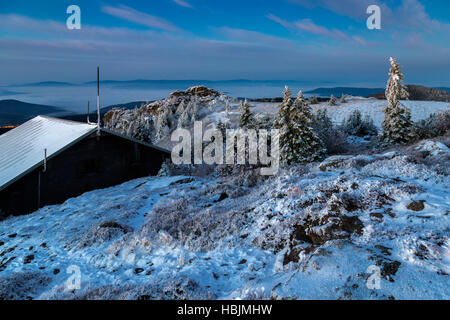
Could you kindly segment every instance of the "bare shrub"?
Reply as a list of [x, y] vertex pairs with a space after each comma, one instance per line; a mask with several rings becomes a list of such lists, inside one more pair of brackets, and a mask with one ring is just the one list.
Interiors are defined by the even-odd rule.
[[227, 188], [205, 186], [202, 190], [195, 191], [190, 194], [189, 200], [181, 199], [179, 194], [172, 196], [176, 198], [162, 200], [152, 210], [148, 215], [146, 221], [141, 230], [140, 237], [152, 239], [160, 239], [161, 243], [182, 245], [195, 250], [206, 251], [217, 247], [222, 239], [229, 236], [237, 236], [247, 224], [250, 218], [246, 203], [238, 199], [242, 192], [233, 191], [231, 187]]
[[420, 139], [426, 139], [444, 135], [448, 133], [450, 129], [450, 113], [449, 109], [444, 111], [439, 111], [430, 115], [429, 118], [419, 121], [416, 125], [416, 130], [417, 134]]
[[127, 226], [123, 226], [113, 221], [105, 221], [100, 224], [95, 226], [82, 235], [81, 239], [79, 241], [78, 248], [84, 248], [90, 246], [96, 245], [100, 245], [104, 243], [117, 238], [129, 232], [133, 231], [131, 227]]
[[55, 299], [62, 300], [182, 300], [193, 299], [197, 300], [210, 299], [216, 299], [217, 297], [214, 292], [201, 286], [197, 281], [183, 276], [172, 279], [164, 278], [153, 283], [141, 284], [113, 285], [106, 285], [97, 287], [93, 287], [89, 285], [85, 286], [79, 291], [70, 291], [64, 290], [64, 287], [58, 287], [50, 293], [42, 296], [41, 298], [55, 300]]

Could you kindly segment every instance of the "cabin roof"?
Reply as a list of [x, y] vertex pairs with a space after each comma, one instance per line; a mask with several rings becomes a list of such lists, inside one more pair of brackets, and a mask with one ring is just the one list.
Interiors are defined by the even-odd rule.
[[[44, 150], [47, 149], [47, 159], [50, 159], [96, 131], [97, 129], [96, 125], [55, 118], [46, 116], [38, 116], [7, 132], [0, 136], [0, 191], [27, 174], [44, 163]], [[101, 128], [101, 131], [151, 147], [163, 152], [169, 153], [168, 151], [132, 138], [127, 137], [106, 129]]]

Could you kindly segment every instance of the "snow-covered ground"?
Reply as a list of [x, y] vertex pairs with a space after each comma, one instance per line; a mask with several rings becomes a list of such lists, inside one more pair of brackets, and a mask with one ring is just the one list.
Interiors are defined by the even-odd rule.
[[[134, 180], [115, 187], [89, 192], [59, 205], [49, 206], [29, 215], [10, 218], [0, 223], [0, 299], [74, 299], [136, 299], [140, 298], [199, 299], [271, 298], [322, 299], [450, 299], [450, 250], [449, 227], [450, 200], [449, 152], [445, 145], [430, 141], [413, 148], [382, 154], [331, 157], [321, 163], [295, 167], [265, 179], [252, 170], [228, 176], [211, 175], [202, 177], [150, 177]], [[70, 287], [74, 274], [79, 268], [80, 288]], [[414, 155], [413, 149], [424, 152], [422, 158]], [[375, 285], [378, 272], [380, 276], [379, 288]]]
[[[325, 108], [334, 123], [339, 124], [351, 114], [354, 110], [359, 109], [363, 116], [368, 115], [374, 120], [374, 124], [378, 127], [380, 127], [384, 117], [383, 109], [386, 104], [386, 100], [378, 100], [373, 98], [349, 97], [347, 103], [341, 103], [336, 106], [329, 106], [326, 102], [314, 105], [311, 105], [312, 111], [315, 112], [321, 108]], [[403, 101], [402, 103], [408, 107], [411, 111], [411, 115], [413, 122], [427, 118], [431, 114], [441, 110], [449, 110], [450, 106], [448, 102], [420, 101]], [[256, 113], [261, 113], [276, 114], [278, 103], [252, 103], [255, 107], [251, 110]]]

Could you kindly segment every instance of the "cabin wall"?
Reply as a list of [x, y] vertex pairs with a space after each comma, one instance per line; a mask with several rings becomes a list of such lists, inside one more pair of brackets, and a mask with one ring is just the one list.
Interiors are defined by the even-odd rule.
[[28, 174], [0, 192], [0, 220], [10, 215], [20, 215], [32, 212], [43, 206], [61, 203], [70, 198], [78, 196], [85, 192], [117, 185], [132, 179], [152, 175], [156, 175], [160, 168], [162, 163], [169, 155], [163, 152], [117, 136], [102, 132], [100, 138], [93, 134], [72, 146], [47, 162], [47, 169], [44, 173], [42, 167]]

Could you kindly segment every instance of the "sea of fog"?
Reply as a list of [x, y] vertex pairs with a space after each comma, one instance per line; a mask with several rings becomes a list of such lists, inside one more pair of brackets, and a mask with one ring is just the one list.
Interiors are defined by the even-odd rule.
[[[296, 81], [237, 81], [212, 82], [208, 81], [164, 81], [160, 83], [141, 81], [131, 82], [101, 83], [100, 101], [101, 107], [137, 101], [152, 101], [166, 97], [175, 90], [184, 90], [193, 85], [205, 85], [210, 88], [223, 92], [232, 97], [260, 98], [265, 97], [280, 97], [286, 83], [294, 94], [299, 90], [307, 91], [319, 87], [331, 87], [345, 85], [334, 83], [316, 83]], [[88, 100], [93, 108], [96, 104], [96, 83], [91, 83], [80, 85], [33, 85], [0, 87], [0, 100], [7, 99], [14, 99], [30, 103], [47, 105], [59, 107], [73, 113], [86, 113]], [[344, 84], [348, 87], [353, 84]]]

